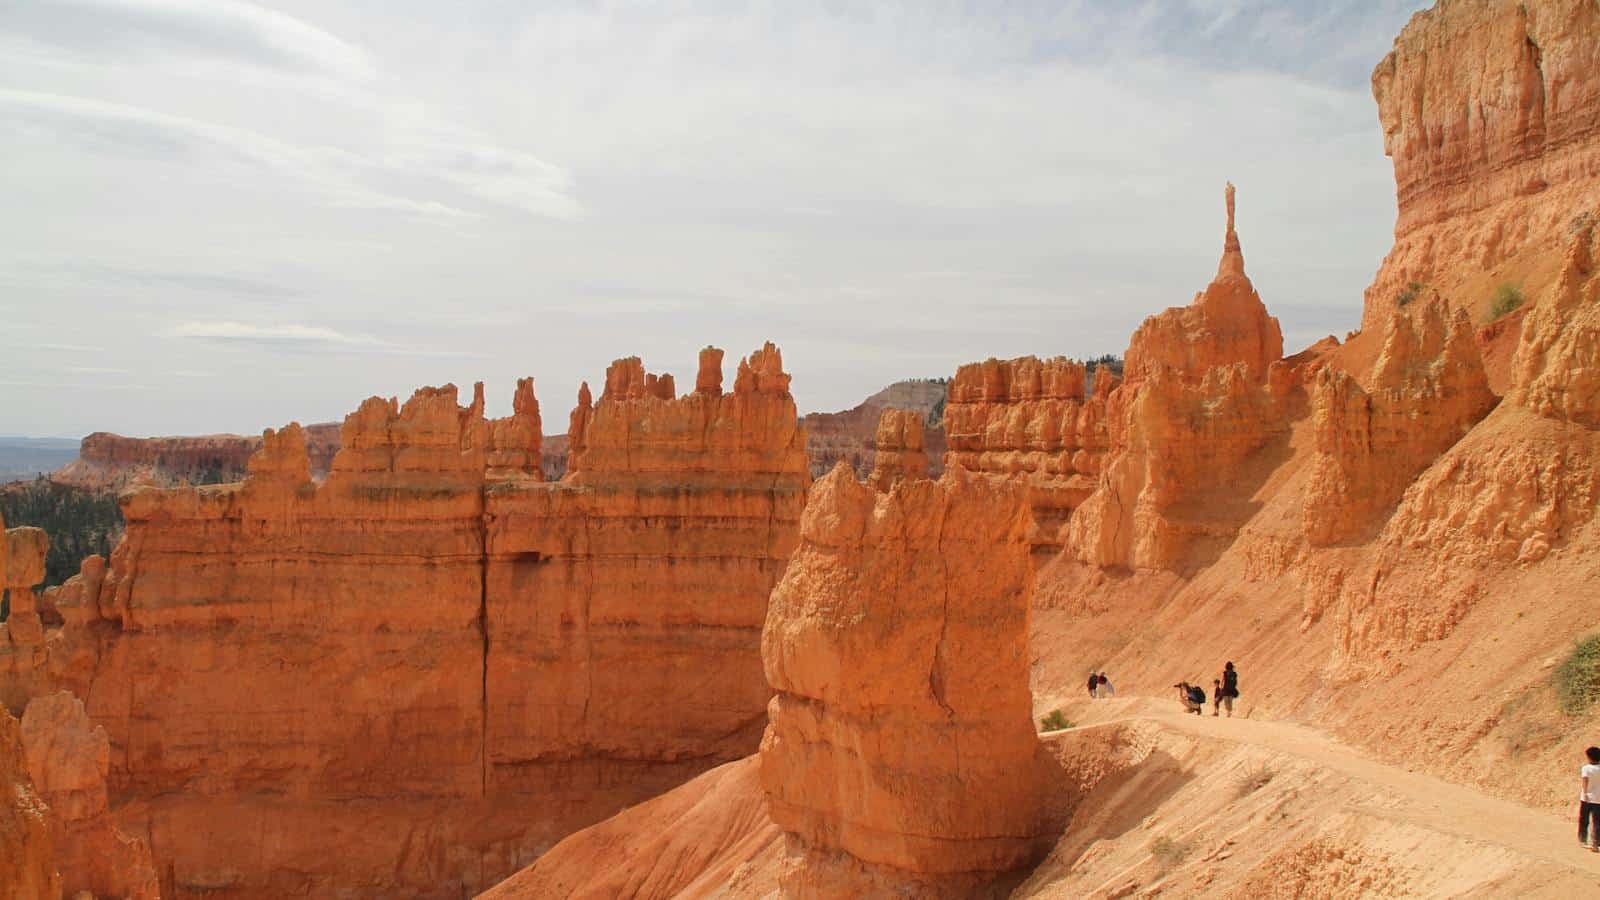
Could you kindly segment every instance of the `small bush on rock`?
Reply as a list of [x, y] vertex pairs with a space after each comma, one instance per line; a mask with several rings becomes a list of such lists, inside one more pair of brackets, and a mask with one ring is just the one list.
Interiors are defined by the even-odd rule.
[[1600, 635], [1592, 635], [1579, 641], [1572, 652], [1556, 669], [1553, 675], [1558, 704], [1563, 712], [1571, 716], [1580, 715], [1587, 711], [1600, 696]]
[[1506, 282], [1500, 284], [1495, 290], [1492, 298], [1490, 314], [1491, 321], [1510, 313], [1523, 305], [1525, 298], [1520, 288], [1513, 284]]
[[1058, 709], [1053, 711], [1047, 716], [1040, 720], [1042, 731], [1053, 731], [1065, 729], [1073, 727], [1073, 723], [1065, 718], [1061, 710]]

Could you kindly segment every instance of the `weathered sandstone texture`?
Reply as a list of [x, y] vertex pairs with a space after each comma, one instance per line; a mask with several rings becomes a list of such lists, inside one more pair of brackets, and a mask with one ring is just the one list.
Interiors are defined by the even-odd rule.
[[1600, 69], [1600, 9], [1590, 0], [1553, 0], [1534, 4], [1511, 0], [1443, 0], [1411, 19], [1371, 78], [1388, 155], [1393, 159], [1399, 213], [1393, 246], [1366, 295], [1363, 328], [1380, 329], [1410, 282], [1437, 287], [1451, 303], [1480, 317], [1496, 280], [1521, 278], [1530, 267], [1518, 257], [1548, 250], [1558, 253], [1573, 216], [1596, 210], [1600, 189], [1600, 82], [1592, 74]]
[[910, 410], [886, 409], [881, 413], [875, 441], [876, 450], [873, 467], [867, 482], [880, 490], [887, 490], [900, 480], [928, 478], [929, 459], [925, 449], [925, 428], [922, 415]]
[[1312, 545], [1325, 545], [1368, 535], [1379, 514], [1391, 509], [1414, 478], [1475, 425], [1495, 404], [1470, 322], [1462, 309], [1452, 311], [1438, 298], [1392, 314], [1382, 352], [1367, 380], [1366, 388], [1347, 372], [1329, 367], [1319, 370], [1313, 392], [1313, 413], [1317, 454], [1306, 490], [1303, 527]]
[[781, 880], [784, 897], [985, 897], [1003, 876], [1036, 860], [1060, 829], [1044, 808], [1051, 762], [1032, 729], [1027, 646], [1033, 575], [1026, 533], [1029, 515], [1020, 486], [952, 470], [939, 481], [902, 481], [886, 494], [858, 483], [843, 465], [817, 483], [803, 517], [801, 543], [771, 599], [762, 643], [767, 679], [776, 691], [761, 752], [762, 779], [772, 819], [786, 832], [788, 858]]
[[807, 433], [807, 449], [813, 478], [829, 473], [840, 460], [850, 465], [859, 478], [866, 479], [873, 464], [876, 432], [882, 412], [887, 409], [909, 410], [919, 414], [924, 418], [926, 446], [931, 458], [932, 471], [935, 477], [942, 471], [945, 434], [940, 415], [946, 395], [946, 386], [944, 380], [908, 380], [894, 383], [872, 395], [852, 409], [834, 413], [811, 412], [802, 419]]
[[61, 883], [56, 869], [46, 806], [35, 790], [28, 772], [18, 721], [5, 710], [0, 708], [0, 900], [60, 900]]
[[[98, 431], [82, 439], [78, 459], [51, 474], [52, 481], [88, 488], [119, 489], [140, 480], [160, 485], [236, 482], [245, 476], [249, 459], [262, 446], [260, 437], [227, 434], [177, 437], [134, 438]], [[339, 446], [339, 423], [319, 423], [305, 427], [310, 468], [319, 477], [325, 474]]]
[[115, 828], [109, 812], [106, 778], [109, 767], [110, 744], [104, 729], [90, 724], [82, 702], [65, 691], [32, 699], [21, 721], [21, 734], [29, 772], [38, 793], [48, 806], [52, 839], [63, 890], [69, 898], [86, 891], [97, 897], [155, 900], [161, 895], [148, 844]]
[[373, 397], [348, 417], [327, 479], [312, 482], [303, 429], [293, 425], [265, 435], [242, 484], [135, 490], [123, 496], [127, 533], [107, 566], [95, 559], [52, 596], [65, 625], [49, 641], [53, 683], [86, 699], [89, 715], [109, 735], [112, 814], [126, 831], [149, 836], [165, 896], [220, 898], [303, 896], [457, 897], [493, 884], [571, 832], [724, 761], [750, 754], [759, 743], [767, 698], [758, 655], [766, 599], [795, 543], [808, 480], [803, 437], [777, 349], [769, 345], [741, 362], [733, 390], [723, 393], [717, 361], [704, 359], [695, 394], [674, 397], [671, 378], [645, 374], [636, 359], [613, 364], [600, 399], [583, 398], [571, 418], [572, 469], [560, 483], [542, 480], [537, 406], [529, 383], [518, 384], [513, 417], [486, 421], [480, 392], [463, 408], [454, 387], [420, 389], [406, 404]]
[[1029, 532], [1032, 544], [1053, 548], [1059, 545], [1057, 535], [1063, 523], [1093, 490], [1109, 447], [1106, 401], [1116, 383], [1114, 377], [1096, 378], [1092, 395], [1086, 394], [1087, 370], [1083, 363], [1061, 358], [1041, 360], [1031, 356], [1002, 361], [993, 359], [961, 366], [950, 383], [944, 422], [949, 447], [944, 465], [1025, 483], [1035, 525]]
[[45, 633], [32, 587], [43, 581], [48, 538], [41, 529], [28, 527], [6, 529], [0, 519], [0, 588], [9, 600], [9, 618], [0, 625], [0, 702], [15, 715], [21, 715], [29, 698], [42, 691], [47, 683]]
[[1234, 227], [1234, 191], [1231, 183], [1226, 190], [1227, 224], [1223, 253], [1215, 279], [1189, 306], [1170, 309], [1146, 320], [1134, 334], [1125, 357], [1125, 382], [1109, 393], [1105, 406], [1109, 448], [1092, 493], [1078, 506], [1063, 532], [1067, 546], [1076, 558], [1100, 567], [1176, 569], [1182, 567], [1196, 540], [1231, 538], [1245, 517], [1242, 464], [1288, 429], [1290, 392], [1297, 388], [1295, 368], [1282, 361], [1282, 338], [1277, 320], [1270, 316], [1246, 274], [1239, 240]]
[[1514, 384], [1510, 400], [1540, 415], [1600, 428], [1600, 272], [1600, 231], [1592, 217], [1576, 227], [1567, 244], [1564, 263], [1554, 288], [1525, 318], [1513, 367]]

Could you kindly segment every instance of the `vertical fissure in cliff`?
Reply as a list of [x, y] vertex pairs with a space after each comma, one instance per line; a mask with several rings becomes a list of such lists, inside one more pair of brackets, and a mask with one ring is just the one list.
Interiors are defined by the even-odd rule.
[[[480, 604], [478, 614], [478, 624], [481, 639], [480, 688], [480, 797], [486, 798], [488, 775], [490, 763], [487, 746], [488, 720], [488, 693], [490, 641], [487, 607], [489, 572], [488, 515], [486, 510], [479, 517], [479, 560]], [[481, 502], [487, 507], [487, 492], [484, 488]]]

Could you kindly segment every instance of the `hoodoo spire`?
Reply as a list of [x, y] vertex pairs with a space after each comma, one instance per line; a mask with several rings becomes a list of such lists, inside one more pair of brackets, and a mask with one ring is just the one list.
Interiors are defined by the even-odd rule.
[[1225, 189], [1225, 197], [1227, 220], [1224, 249], [1218, 270], [1218, 278], [1227, 275], [1244, 275], [1244, 265], [1241, 247], [1235, 227], [1235, 186], [1229, 181]]

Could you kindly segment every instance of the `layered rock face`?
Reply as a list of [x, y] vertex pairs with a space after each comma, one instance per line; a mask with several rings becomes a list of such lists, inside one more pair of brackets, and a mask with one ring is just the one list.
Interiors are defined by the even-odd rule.
[[326, 480], [312, 482], [304, 432], [297, 425], [266, 434], [242, 484], [133, 491], [123, 499], [128, 532], [106, 568], [94, 560], [55, 595], [65, 625], [50, 646], [55, 683], [80, 695], [111, 741], [110, 786], [119, 825], [150, 837], [167, 897], [363, 896], [452, 898], [490, 885], [574, 830], [757, 746], [767, 695], [759, 671], [759, 636], [767, 596], [794, 544], [808, 481], [803, 439], [778, 353], [770, 345], [743, 361], [734, 391], [720, 392], [720, 372], [702, 367], [703, 389], [682, 398], [631, 359], [612, 366], [605, 395], [572, 414], [573, 470], [562, 483], [541, 480], [538, 415], [531, 384], [519, 384], [513, 417], [485, 420], [481, 391], [463, 408], [453, 387], [420, 389], [406, 404], [372, 397], [348, 418]]
[[109, 766], [110, 745], [105, 730], [91, 725], [82, 703], [67, 692], [36, 697], [29, 703], [20, 728], [29, 771], [38, 793], [48, 805], [52, 839], [66, 896], [76, 897], [85, 890], [96, 897], [156, 900], [161, 894], [148, 845], [116, 828], [109, 813], [106, 779]]
[[873, 467], [868, 482], [879, 490], [889, 490], [897, 481], [927, 478], [930, 464], [925, 448], [925, 429], [922, 416], [914, 411], [894, 409], [885, 409], [881, 414], [875, 440], [876, 450]]
[[1312, 396], [1317, 454], [1307, 488], [1304, 510], [1304, 532], [1312, 545], [1327, 545], [1364, 535], [1374, 525], [1379, 514], [1391, 508], [1416, 476], [1479, 421], [1495, 404], [1470, 322], [1460, 308], [1451, 313], [1443, 301], [1438, 298], [1418, 308], [1392, 315], [1383, 350], [1364, 387], [1350, 374], [1330, 367], [1319, 370]]
[[602, 779], [646, 777], [655, 785], [746, 754], [759, 741], [768, 693], [761, 675], [759, 645], [767, 598], [795, 544], [808, 481], [804, 443], [780, 355], [771, 344], [740, 362], [734, 390], [723, 392], [720, 350], [703, 351], [694, 393], [674, 398], [668, 380], [646, 373], [636, 358], [618, 361], [607, 372], [605, 393], [591, 404], [586, 386], [571, 419], [571, 469], [561, 484], [510, 483], [492, 486], [486, 495], [488, 674], [485, 750], [490, 792], [550, 793], [575, 773]]
[[990, 896], [1003, 876], [1036, 860], [1059, 826], [1043, 808], [1050, 762], [1032, 730], [1027, 644], [1033, 577], [1026, 533], [1029, 515], [1020, 486], [951, 470], [939, 481], [901, 481], [889, 493], [876, 493], [841, 466], [815, 485], [801, 525], [801, 543], [771, 599], [762, 643], [767, 678], [776, 691], [761, 752], [762, 779], [772, 819], [786, 832], [788, 860], [780, 880], [784, 897]]
[[[78, 459], [52, 474], [51, 479], [59, 483], [98, 489], [119, 489], [140, 479], [162, 485], [193, 483], [216, 483], [238, 481], [244, 477], [250, 457], [262, 446], [260, 437], [222, 434], [201, 436], [134, 438], [98, 431], [82, 439]], [[311, 469], [319, 477], [325, 475], [338, 448], [340, 427], [337, 423], [320, 423], [305, 427]]]
[[809, 413], [803, 420], [807, 433], [807, 449], [813, 477], [819, 477], [830, 471], [840, 460], [846, 462], [863, 479], [867, 477], [873, 464], [877, 426], [882, 412], [888, 409], [908, 410], [922, 415], [925, 427], [925, 442], [930, 453], [935, 475], [942, 471], [945, 433], [938, 412], [946, 396], [946, 384], [941, 380], [909, 380], [895, 383], [872, 395], [852, 409], [834, 413]]
[[61, 886], [54, 862], [54, 855], [47, 818], [48, 810], [34, 788], [28, 772], [20, 735], [20, 724], [6, 711], [0, 708], [0, 900], [60, 900]]
[[1105, 412], [1110, 450], [1093, 489], [1063, 530], [1066, 545], [1078, 559], [1103, 567], [1179, 569], [1197, 539], [1229, 539], [1246, 517], [1242, 467], [1248, 458], [1288, 430], [1290, 394], [1297, 386], [1295, 369], [1282, 361], [1282, 333], [1245, 274], [1239, 240], [1234, 227], [1234, 188], [1226, 189], [1227, 222], [1224, 249], [1215, 280], [1187, 307], [1170, 309], [1145, 321], [1132, 337], [1125, 359], [1126, 382], [1108, 395]]
[[1363, 328], [1381, 329], [1404, 287], [1413, 282], [1438, 287], [1453, 304], [1481, 314], [1493, 281], [1483, 282], [1482, 274], [1497, 269], [1496, 278], [1518, 278], [1528, 270], [1518, 255], [1559, 250], [1573, 216], [1595, 210], [1600, 190], [1600, 83], [1592, 75], [1600, 66], [1600, 11], [1591, 0], [1547, 0], [1533, 4], [1507, 0], [1446, 0], [1414, 16], [1371, 77], [1388, 155], [1393, 159], [1399, 211], [1394, 245], [1366, 294]]
[[1086, 394], [1087, 371], [1084, 364], [1062, 358], [1025, 357], [1003, 361], [993, 359], [960, 367], [950, 384], [944, 422], [949, 449], [944, 460], [947, 467], [1024, 482], [1035, 523], [1029, 538], [1036, 546], [1056, 548], [1061, 525], [1092, 492], [1110, 446], [1106, 403], [1116, 379], [1096, 378], [1092, 397]]

